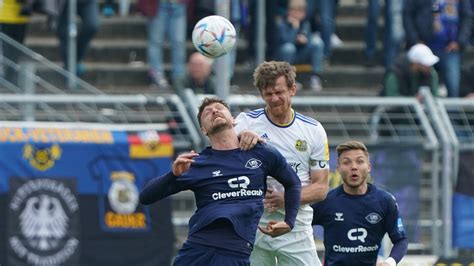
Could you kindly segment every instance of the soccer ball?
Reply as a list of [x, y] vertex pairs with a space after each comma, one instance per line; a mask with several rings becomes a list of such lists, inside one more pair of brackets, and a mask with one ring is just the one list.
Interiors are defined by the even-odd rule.
[[197, 22], [192, 33], [192, 41], [196, 49], [202, 54], [211, 58], [217, 58], [230, 52], [234, 46], [236, 41], [236, 32], [234, 27], [230, 21], [224, 17], [216, 15], [211, 15], [204, 18]]

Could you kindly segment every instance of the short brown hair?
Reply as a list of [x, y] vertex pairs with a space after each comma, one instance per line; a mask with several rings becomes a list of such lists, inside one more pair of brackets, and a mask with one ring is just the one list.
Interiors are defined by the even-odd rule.
[[201, 125], [201, 119], [202, 113], [205, 107], [214, 103], [219, 103], [223, 105], [228, 109], [230, 110], [230, 109], [227, 103], [223, 100], [216, 97], [207, 97], [205, 98], [204, 98], [200, 106], [199, 107], [197, 117], [200, 127]]
[[296, 73], [296, 68], [287, 62], [283, 61], [265, 61], [258, 66], [255, 70], [253, 75], [254, 81], [254, 86], [256, 86], [260, 92], [268, 86], [274, 86], [277, 79], [281, 76], [285, 76], [287, 82], [287, 86], [290, 87], [295, 83]]
[[369, 160], [369, 153], [367, 147], [361, 142], [354, 140], [352, 140], [347, 142], [339, 144], [336, 148], [338, 159], [338, 161], [342, 153], [351, 150], [362, 150]]

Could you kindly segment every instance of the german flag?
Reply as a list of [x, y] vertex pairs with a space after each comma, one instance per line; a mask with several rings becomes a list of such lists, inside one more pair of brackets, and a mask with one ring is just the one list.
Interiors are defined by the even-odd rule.
[[173, 143], [171, 135], [167, 134], [162, 134], [146, 132], [128, 136], [129, 148], [129, 154], [130, 158], [139, 159], [151, 158], [162, 157], [169, 157], [173, 156], [174, 152]]

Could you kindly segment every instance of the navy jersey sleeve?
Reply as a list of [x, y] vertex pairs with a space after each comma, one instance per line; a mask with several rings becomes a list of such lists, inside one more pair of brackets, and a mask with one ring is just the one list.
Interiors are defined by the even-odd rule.
[[147, 183], [144, 188], [139, 195], [139, 199], [140, 203], [147, 205], [152, 204], [166, 197], [176, 193], [182, 190], [185, 190], [185, 187], [181, 183], [177, 181], [177, 178], [171, 171], [166, 174], [162, 176], [154, 178]]
[[312, 225], [322, 225], [322, 221], [323, 215], [321, 215], [321, 214], [323, 210], [323, 206], [324, 200], [322, 201], [311, 205], [311, 206], [313, 209], [313, 216]]
[[385, 220], [385, 224], [386, 230], [393, 244], [392, 249], [390, 253], [390, 257], [394, 258], [397, 263], [403, 258], [407, 251], [408, 241], [406, 237], [404, 226], [401, 218], [399, 214], [398, 206], [394, 197], [390, 193], [387, 197], [387, 207], [388, 211]]
[[283, 155], [270, 145], [265, 145], [269, 155], [266, 156], [268, 164], [268, 175], [272, 176], [284, 186], [285, 190], [284, 198], [285, 200], [285, 221], [292, 229], [296, 219], [296, 215], [300, 206], [301, 194], [301, 182], [300, 180], [292, 168], [287, 164], [286, 160]]

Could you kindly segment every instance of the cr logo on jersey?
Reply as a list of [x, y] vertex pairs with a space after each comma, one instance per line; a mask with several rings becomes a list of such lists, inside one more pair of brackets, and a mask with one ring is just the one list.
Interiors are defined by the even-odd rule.
[[361, 242], [365, 243], [365, 239], [367, 236], [367, 230], [363, 228], [352, 228], [354, 229], [350, 229], [347, 234], [348, 239], [352, 241], [360, 240]]
[[250, 181], [248, 177], [244, 176], [239, 176], [241, 177], [233, 178], [229, 179], [228, 182], [229, 187], [234, 188], [242, 188], [247, 189], [247, 187], [250, 183]]
[[307, 142], [304, 140], [297, 140], [295, 146], [296, 150], [301, 151], [299, 152], [303, 152], [307, 150]]

